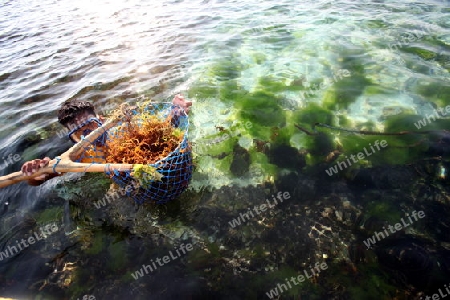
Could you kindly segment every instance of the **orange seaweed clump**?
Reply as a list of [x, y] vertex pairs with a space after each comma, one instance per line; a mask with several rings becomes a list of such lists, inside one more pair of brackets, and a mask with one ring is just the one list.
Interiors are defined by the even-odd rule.
[[105, 157], [107, 163], [144, 164], [152, 164], [167, 156], [178, 147], [183, 138], [183, 132], [179, 129], [172, 127], [170, 119], [160, 120], [155, 116], [145, 112], [134, 116], [130, 121], [125, 122], [113, 131], [109, 133], [108, 141], [106, 142]]

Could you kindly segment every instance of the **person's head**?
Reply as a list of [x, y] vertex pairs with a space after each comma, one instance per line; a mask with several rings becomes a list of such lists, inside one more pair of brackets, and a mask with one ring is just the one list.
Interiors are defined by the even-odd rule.
[[100, 126], [101, 126], [101, 122], [98, 116], [95, 112], [94, 106], [89, 102], [77, 100], [73, 100], [64, 102], [58, 112], [58, 119], [59, 123], [66, 127], [69, 131], [69, 136], [74, 142], [78, 142], [81, 138], [82, 135], [86, 135]]

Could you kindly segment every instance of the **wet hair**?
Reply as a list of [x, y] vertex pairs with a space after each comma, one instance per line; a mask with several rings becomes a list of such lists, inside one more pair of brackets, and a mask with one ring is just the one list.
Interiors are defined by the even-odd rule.
[[77, 100], [70, 100], [72, 101], [67, 101], [62, 104], [58, 112], [58, 122], [64, 126], [73, 123], [77, 115], [86, 112], [95, 115], [94, 106], [90, 102]]

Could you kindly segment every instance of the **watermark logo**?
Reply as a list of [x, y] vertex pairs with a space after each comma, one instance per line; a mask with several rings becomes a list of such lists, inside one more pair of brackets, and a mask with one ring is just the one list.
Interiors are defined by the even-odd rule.
[[431, 123], [431, 119], [432, 117], [434, 122], [435, 121], [438, 119], [442, 118], [442, 117], [447, 115], [447, 113], [450, 113], [450, 105], [449, 105], [445, 107], [445, 113], [442, 108], [435, 109], [433, 110], [433, 114], [429, 115], [422, 119], [417, 122], [414, 123], [414, 124], [418, 130], [419, 129], [428, 125]]
[[414, 30], [411, 32], [406, 33], [404, 37], [403, 35], [398, 42], [389, 44], [389, 49], [392, 50], [398, 50], [399, 48], [407, 46], [412, 43], [421, 39], [425, 36], [434, 33], [436, 33], [436, 27], [429, 24], [427, 24], [420, 27], [420, 30]]
[[105, 207], [107, 203], [111, 203], [111, 201], [120, 199], [121, 195], [123, 197], [126, 195], [139, 188], [139, 184], [138, 182], [133, 180], [131, 183], [122, 188], [115, 189], [109, 190], [103, 198], [103, 199], [94, 202], [94, 206], [98, 209], [102, 207]]
[[85, 295], [81, 298], [77, 298], [77, 300], [94, 300], [97, 298], [93, 295]]
[[256, 205], [252, 208], [254, 209], [248, 208], [246, 213], [240, 213], [239, 217], [236, 218], [231, 221], [229, 221], [229, 225], [233, 228], [239, 226], [249, 220], [255, 217], [254, 211], [258, 216], [268, 208], [270, 209], [276, 207], [277, 204], [278, 206], [278, 200], [281, 204], [284, 200], [291, 198], [289, 192], [278, 192], [277, 197], [273, 195], [272, 196], [272, 201], [273, 199], [272, 205], [270, 200], [266, 199], [267, 204]]
[[14, 154], [14, 155], [10, 153], [6, 157], [6, 155], [2, 157], [3, 161], [0, 161], [0, 170], [3, 170], [9, 166], [12, 165], [17, 162], [21, 160], [21, 156], [18, 154]]
[[439, 300], [448, 296], [449, 294], [450, 296], [450, 289], [448, 285], [446, 284], [444, 284], [445, 289], [447, 293], [448, 294], [445, 294], [443, 293], [441, 288], [438, 289], [439, 294], [436, 293], [431, 296], [426, 295], [425, 298], [421, 297], [420, 299], [430, 300]]
[[324, 90], [330, 87], [335, 83], [343, 79], [343, 78], [350, 77], [351, 75], [350, 71], [346, 69], [340, 69], [330, 78], [324, 78], [324, 80], [319, 84], [312, 84], [307, 81], [303, 85], [308, 88], [306, 89], [308, 90], [300, 92], [300, 100], [305, 101], [306, 97], [310, 97], [315, 95], [319, 92]]
[[[78, 128], [79, 125], [76, 123], [69, 123], [61, 129], [56, 132], [58, 138], [64, 138], [68, 137], [69, 132]], [[96, 111], [98, 111], [97, 116], [100, 117], [104, 117], [112, 114], [113, 111], [111, 110], [107, 110], [103, 109], [97, 110], [96, 108]]]
[[296, 277], [292, 276], [291, 278], [286, 278], [285, 281], [287, 283], [278, 283], [276, 287], [272, 289], [268, 292], [266, 292], [266, 295], [271, 299], [275, 298], [280, 296], [282, 292], [287, 291], [293, 287], [291, 284], [292, 283], [293, 285], [297, 285], [303, 282], [307, 279], [309, 279], [315, 276], [318, 276], [320, 272], [325, 270], [329, 267], [328, 266], [325, 262], [319, 264], [318, 261], [315, 265], [315, 267], [311, 268], [311, 269], [309, 273], [307, 269], [303, 271], [304, 275], [299, 275]]
[[189, 243], [185, 244], [187, 245], [181, 244], [178, 249], [175, 249], [175, 254], [171, 251], [169, 251], [169, 255], [164, 256], [162, 259], [158, 257], [154, 260], [152, 259], [150, 264], [148, 265], [142, 265], [141, 269], [130, 275], [136, 280], [144, 276], [144, 275], [154, 271], [158, 269], [158, 265], [160, 267], [164, 266], [164, 264], [167, 264], [172, 261], [175, 260], [188, 252], [193, 250], [193, 245]]
[[352, 164], [351, 160], [350, 159], [354, 162], [352, 163], [357, 163], [358, 161], [363, 159], [368, 156], [370, 156], [376, 152], [374, 148], [374, 147], [379, 151], [383, 148], [387, 147], [388, 145], [385, 139], [380, 142], [376, 140], [373, 147], [371, 143], [369, 143], [370, 148], [373, 152], [367, 151], [366, 147], [363, 148], [364, 152], [360, 152], [356, 154], [356, 156], [352, 153], [349, 160], [348, 156], [345, 156], [346, 160], [338, 162], [334, 167], [331, 167], [327, 170], [325, 170], [328, 175], [331, 176], [338, 173], [340, 169], [341, 171], [351, 166]]
[[[238, 129], [233, 131], [229, 131], [221, 135], [216, 138], [203, 142], [202, 145], [198, 145], [196, 146], [196, 150], [202, 153], [204, 153], [206, 150], [214, 145], [221, 143], [233, 137], [238, 136], [242, 133], [241, 129]], [[244, 125], [245, 130], [252, 128], [253, 124], [249, 121], [247, 121]]]
[[77, 128], [78, 127], [77, 125], [72, 123], [73, 124], [68, 124], [67, 126], [60, 130], [56, 133], [59, 138], [64, 138], [68, 136], [69, 132]]
[[[389, 225], [387, 230], [385, 227], [383, 227], [384, 231], [378, 232], [377, 232], [371, 237], [365, 240], [364, 243], [368, 250], [369, 249], [376, 243], [376, 242], [386, 238], [392, 233], [392, 234], [406, 227], [410, 226], [413, 222], [410, 216], [408, 216], [408, 219], [410, 223], [406, 223], [404, 219], [402, 217], [401, 219], [401, 223], [397, 223], [393, 226]], [[420, 212], [413, 211], [411, 214], [415, 221], [419, 221], [418, 220], [419, 217], [421, 219], [425, 217], [425, 213], [422, 211], [418, 211]], [[390, 234], [388, 231], [389, 228]]]
[[0, 261], [7, 258], [11, 257], [17, 254], [21, 251], [40, 240], [45, 239], [52, 234], [58, 231], [58, 227], [54, 222], [53, 224], [49, 224], [40, 228], [38, 232], [33, 232], [30, 236], [26, 238], [22, 238], [20, 242], [17, 239], [15, 245], [8, 245], [5, 251], [0, 251]]

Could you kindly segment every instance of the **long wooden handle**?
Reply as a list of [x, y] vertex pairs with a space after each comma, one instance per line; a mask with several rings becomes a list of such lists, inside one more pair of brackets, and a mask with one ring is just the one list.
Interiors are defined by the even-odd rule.
[[87, 149], [85, 148], [94, 143], [102, 134], [106, 134], [106, 131], [118, 124], [122, 118], [127, 116], [126, 107], [122, 107], [123, 115], [117, 115], [100, 127], [91, 132], [91, 133], [82, 140], [73, 146], [59, 157], [60, 161], [56, 158], [49, 162], [48, 166], [41, 168], [30, 176], [26, 176], [21, 172], [16, 172], [0, 177], [0, 188], [4, 187], [26, 180], [32, 179], [41, 175], [57, 172], [63, 173], [72, 172], [104, 172], [109, 169], [111, 171], [115, 170], [122, 171], [128, 171], [134, 168], [132, 164], [102, 164], [80, 163], [73, 162]]
[[134, 164], [105, 164], [77, 163], [61, 159], [58, 164], [57, 159], [52, 159], [46, 167], [41, 168], [30, 176], [25, 175], [21, 172], [16, 172], [0, 177], [0, 188], [2, 188], [22, 181], [29, 180], [44, 174], [48, 174], [56, 172], [60, 173], [75, 172], [103, 172], [108, 171], [113, 172], [114, 170], [121, 171], [129, 171], [133, 169]]

